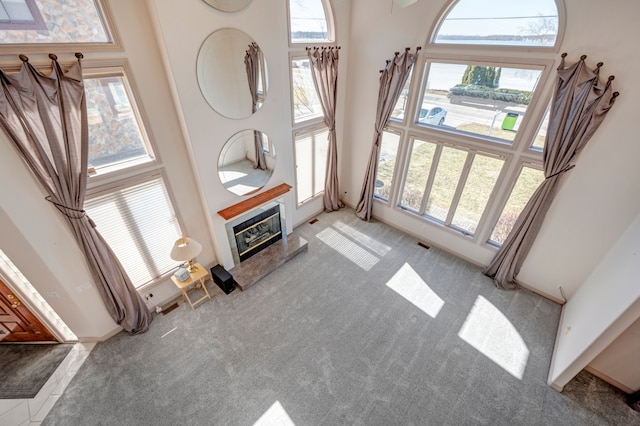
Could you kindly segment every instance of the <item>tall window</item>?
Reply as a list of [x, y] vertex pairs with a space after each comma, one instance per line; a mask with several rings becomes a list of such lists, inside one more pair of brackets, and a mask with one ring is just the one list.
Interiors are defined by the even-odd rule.
[[[470, 0], [452, 2], [416, 67], [396, 106], [383, 137], [376, 186], [376, 197], [418, 218], [453, 231], [477, 244], [501, 245], [526, 203], [544, 177], [542, 170], [542, 151], [548, 120], [549, 94], [541, 92], [545, 81], [550, 77], [554, 46], [558, 41], [558, 9], [554, 0], [512, 2], [503, 0], [488, 0], [480, 3]], [[501, 53], [507, 46], [510, 53], [507, 60]], [[406, 155], [402, 161], [395, 161], [400, 151]], [[386, 182], [397, 176], [388, 189]]]
[[323, 121], [323, 111], [312, 78], [310, 64], [305, 48], [309, 44], [316, 45], [330, 43], [334, 40], [332, 18], [328, 0], [289, 0], [289, 24], [291, 48], [290, 53], [291, 102], [296, 174], [296, 188], [297, 204], [300, 205], [315, 198], [323, 193], [328, 139], [328, 130]]
[[181, 235], [180, 225], [160, 167], [155, 158], [124, 69], [86, 70], [85, 83], [89, 128], [89, 186], [85, 208], [96, 225], [97, 229], [109, 244], [134, 284], [139, 289], [153, 283], [176, 267], [176, 263], [169, 256], [172, 245]]

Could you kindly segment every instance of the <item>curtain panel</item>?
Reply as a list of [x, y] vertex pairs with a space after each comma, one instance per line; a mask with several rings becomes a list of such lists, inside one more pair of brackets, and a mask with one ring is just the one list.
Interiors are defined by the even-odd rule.
[[324, 122], [328, 129], [328, 148], [325, 175], [325, 183], [323, 201], [325, 212], [335, 211], [345, 206], [339, 197], [338, 162], [335, 122], [338, 77], [339, 51], [340, 47], [307, 48], [313, 82], [323, 111]]
[[[244, 61], [247, 75], [248, 83], [252, 101], [252, 114], [258, 110], [259, 94], [259, 83], [262, 71], [261, 68], [262, 59], [261, 57], [262, 53], [258, 45], [254, 42], [252, 42], [245, 53]], [[264, 154], [263, 145], [262, 133], [254, 130], [254, 147], [255, 155], [254, 168], [264, 170], [267, 168], [266, 159]]]
[[0, 71], [1, 90], [0, 95], [0, 123], [11, 141], [48, 195], [46, 199], [54, 205], [67, 221], [78, 244], [83, 252], [99, 293], [111, 317], [131, 335], [145, 332], [152, 320], [150, 312], [116, 257], [83, 209], [87, 180], [88, 145], [89, 141], [86, 102], [81, 63], [82, 54], [76, 53], [77, 61], [64, 73], [54, 54], [48, 55], [52, 61], [52, 73], [45, 76], [29, 63], [27, 56], [21, 55], [22, 67], [18, 73], [10, 74]]
[[363, 220], [369, 221], [372, 214], [375, 185], [382, 133], [390, 117], [414, 65], [420, 47], [417, 47], [415, 54], [410, 53], [410, 48], [406, 48], [402, 54], [396, 51], [393, 58], [386, 61], [386, 66], [381, 72], [372, 149], [370, 155], [358, 204], [356, 210], [356, 215]]
[[551, 107], [548, 129], [543, 152], [543, 162], [545, 179], [536, 190], [516, 221], [512, 230], [490, 264], [482, 270], [484, 274], [494, 279], [495, 286], [502, 289], [513, 289], [517, 287], [516, 279], [522, 265], [532, 246], [561, 183], [562, 176], [575, 166], [574, 161], [601, 124], [614, 102], [619, 92], [612, 92], [611, 83], [615, 76], [611, 76], [604, 82], [599, 79], [599, 73], [603, 63], [599, 62], [594, 70], [589, 69], [585, 63], [586, 55], [582, 56], [579, 61], [571, 65], [564, 64], [567, 53], [563, 53], [561, 62], [557, 70], [557, 82]]

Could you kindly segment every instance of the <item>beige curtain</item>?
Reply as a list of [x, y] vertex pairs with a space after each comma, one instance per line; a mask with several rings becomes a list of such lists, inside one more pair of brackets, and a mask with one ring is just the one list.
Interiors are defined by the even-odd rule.
[[374, 132], [373, 144], [358, 204], [356, 210], [356, 215], [363, 220], [369, 221], [372, 214], [373, 200], [382, 133], [390, 117], [412, 69], [420, 47], [418, 47], [415, 54], [410, 53], [410, 48], [406, 48], [402, 54], [396, 52], [394, 57], [386, 61], [386, 67], [381, 71], [379, 91]]
[[558, 78], [550, 113], [549, 125], [545, 142], [543, 159], [545, 179], [534, 193], [517, 220], [512, 230], [492, 261], [482, 272], [493, 278], [496, 286], [503, 289], [513, 289], [517, 287], [516, 278], [525, 259], [542, 225], [544, 218], [552, 203], [564, 173], [574, 167], [574, 161], [606, 116], [619, 92], [612, 93], [612, 75], [605, 82], [599, 81], [599, 73], [602, 63], [598, 63], [594, 71], [585, 65], [586, 54], [579, 61], [569, 66], [565, 65], [565, 52], [558, 70]]
[[323, 202], [325, 212], [335, 211], [345, 206], [339, 199], [338, 162], [335, 123], [339, 52], [340, 47], [306, 48], [310, 62], [313, 80], [322, 107], [325, 124], [328, 128], [328, 147], [325, 176], [325, 182]]
[[144, 302], [114, 254], [83, 209], [87, 181], [88, 135], [87, 113], [81, 63], [82, 54], [76, 53], [78, 60], [66, 72], [62, 71], [55, 55], [50, 54], [53, 69], [50, 75], [43, 75], [30, 65], [26, 56], [20, 55], [23, 64], [19, 74], [6, 74], [0, 70], [2, 89], [0, 93], [0, 124], [48, 195], [47, 199], [64, 215], [78, 244], [85, 256], [97, 288], [109, 313], [115, 321], [131, 334], [141, 333], [147, 330], [152, 317]]
[[[258, 45], [254, 42], [249, 45], [245, 55], [244, 60], [252, 102], [252, 113], [255, 113], [258, 109], [259, 95], [258, 91], [259, 87], [259, 83], [261, 75], [262, 53]], [[254, 131], [254, 149], [255, 153], [254, 168], [263, 170], [267, 169], [267, 165], [263, 147], [262, 132]]]

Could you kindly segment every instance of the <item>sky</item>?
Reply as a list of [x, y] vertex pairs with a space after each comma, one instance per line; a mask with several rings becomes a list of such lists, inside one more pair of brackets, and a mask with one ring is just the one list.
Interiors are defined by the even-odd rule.
[[460, 0], [451, 10], [440, 29], [440, 34], [473, 35], [504, 34], [522, 34], [530, 22], [539, 21], [541, 16], [553, 16], [557, 18], [557, 7], [554, 0], [468, 0]]

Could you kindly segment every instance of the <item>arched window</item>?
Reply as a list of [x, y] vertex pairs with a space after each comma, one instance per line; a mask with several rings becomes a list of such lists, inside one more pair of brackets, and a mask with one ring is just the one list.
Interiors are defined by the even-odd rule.
[[485, 1], [457, 0], [450, 3], [438, 21], [397, 104], [382, 140], [381, 155], [376, 182], [376, 199], [394, 208], [399, 208], [415, 217], [452, 231], [478, 245], [498, 245], [502, 243], [529, 198], [544, 177], [542, 171], [542, 149], [548, 121], [548, 109], [552, 88], [553, 65], [562, 32], [562, 9], [555, 0], [489, 0]]
[[551, 47], [555, 44], [558, 33], [558, 10], [554, 0], [519, 1], [507, 0], [488, 0], [480, 2], [473, 0], [459, 0], [452, 5], [435, 34], [433, 43], [456, 44], [522, 46], [538, 46]]
[[335, 41], [332, 16], [328, 7], [323, 0], [289, 0], [289, 18], [290, 40], [291, 44], [302, 43], [326, 43]]
[[305, 48], [310, 45], [333, 44], [335, 40], [332, 10], [330, 0], [289, 0], [289, 22], [291, 47], [289, 52], [290, 62], [291, 102], [296, 175], [296, 197], [298, 206], [316, 199], [323, 193], [326, 164], [328, 129], [324, 123], [322, 109], [312, 79], [310, 63]]

